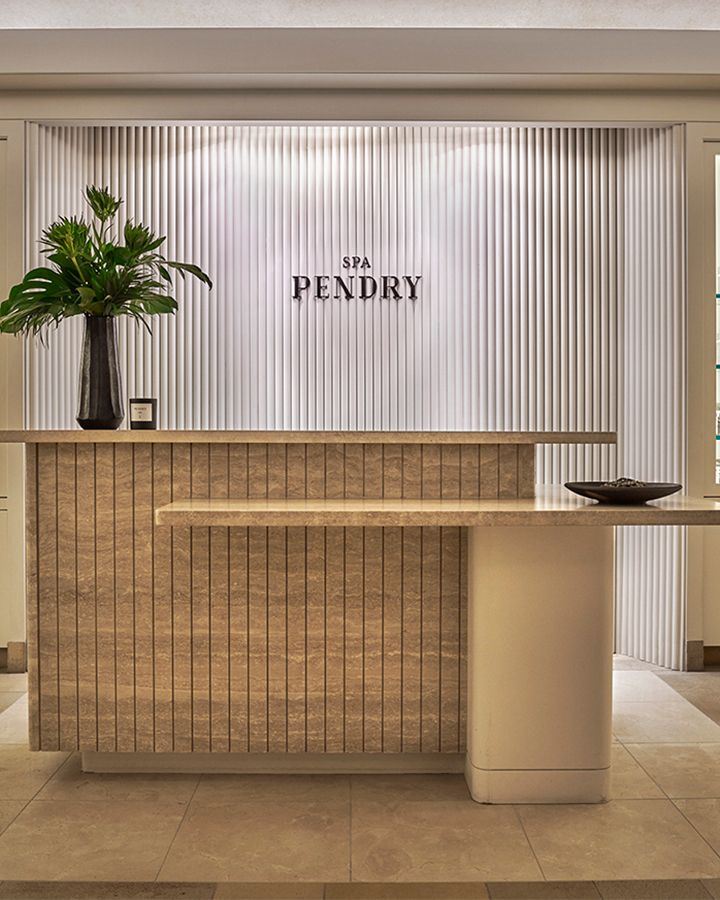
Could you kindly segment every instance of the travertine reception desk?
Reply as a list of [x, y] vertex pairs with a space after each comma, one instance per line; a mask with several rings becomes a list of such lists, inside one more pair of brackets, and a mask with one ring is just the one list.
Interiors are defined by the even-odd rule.
[[215, 767], [281, 768], [368, 767], [380, 760], [401, 769], [456, 769], [469, 746], [467, 770], [474, 796], [483, 800], [604, 799], [609, 765], [613, 524], [720, 524], [720, 506], [682, 498], [640, 510], [598, 509], [564, 493], [534, 494], [534, 443], [614, 441], [610, 434], [117, 432], [0, 432], [0, 440], [27, 444], [28, 651], [30, 671], [30, 743], [35, 750], [81, 749], [88, 768], [118, 767], [118, 752], [135, 767]]

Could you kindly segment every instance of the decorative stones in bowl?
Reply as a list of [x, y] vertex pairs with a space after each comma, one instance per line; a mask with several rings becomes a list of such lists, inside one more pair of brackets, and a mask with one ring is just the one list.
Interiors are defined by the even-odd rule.
[[610, 482], [569, 482], [564, 485], [567, 489], [581, 496], [606, 504], [631, 505], [640, 505], [675, 493], [681, 489], [682, 485], [673, 483], [651, 482], [644, 482], [622, 477]]

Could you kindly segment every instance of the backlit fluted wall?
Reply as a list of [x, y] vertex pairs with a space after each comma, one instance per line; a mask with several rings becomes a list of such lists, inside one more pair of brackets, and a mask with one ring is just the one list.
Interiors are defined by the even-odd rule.
[[[686, 291], [685, 254], [684, 137], [682, 128], [629, 129], [626, 135], [624, 194], [624, 275], [618, 431], [618, 467], [640, 479], [686, 483]], [[625, 527], [616, 529], [616, 650], [675, 669], [685, 667], [686, 527]]]
[[[621, 430], [621, 473], [612, 446], [539, 449], [538, 478], [548, 482], [629, 474], [675, 478], [684, 428], [675, 379], [682, 369], [682, 333], [672, 326], [684, 301], [678, 278], [681, 243], [677, 229], [678, 129], [427, 125], [156, 125], [102, 126], [30, 125], [28, 262], [38, 262], [37, 234], [55, 215], [83, 212], [81, 190], [87, 182], [107, 184], [125, 198], [124, 212], [168, 234], [168, 256], [198, 262], [214, 277], [213, 293], [191, 282], [178, 285], [179, 314], [153, 322], [152, 337], [123, 322], [120, 341], [128, 396], [158, 396], [160, 426], [183, 428]], [[682, 660], [683, 538], [629, 530], [620, 538], [618, 646], [657, 660]], [[74, 424], [79, 320], [51, 335], [48, 349], [33, 344], [27, 356], [27, 417], [31, 427], [61, 427]], [[368, 256], [373, 273], [422, 275], [418, 301], [292, 300], [292, 274], [342, 274], [341, 257]], [[659, 558], [669, 579], [659, 604], [674, 623], [649, 639], [650, 600]], [[651, 420], [643, 404], [648, 396], [662, 417]]]
[[[206, 428], [410, 429], [613, 429], [616, 421], [616, 303], [618, 272], [621, 133], [612, 129], [508, 128], [474, 126], [31, 126], [30, 256], [34, 263], [39, 228], [58, 214], [82, 212], [81, 189], [87, 181], [108, 184], [125, 197], [124, 212], [168, 234], [168, 255], [199, 262], [213, 275], [216, 289], [210, 294], [190, 282], [178, 288], [181, 310], [176, 318], [154, 322], [151, 339], [132, 326], [121, 329], [128, 395], [158, 395], [162, 426]], [[46, 349], [33, 347], [29, 359], [29, 420], [32, 425], [61, 426], [73, 423], [80, 322], [63, 325]], [[295, 301], [291, 299], [291, 274], [342, 273], [341, 257], [348, 254], [367, 255], [374, 273], [422, 275], [419, 301]], [[564, 475], [564, 453], [557, 450], [547, 455], [550, 481]], [[584, 460], [607, 461], [607, 449], [580, 450]]]

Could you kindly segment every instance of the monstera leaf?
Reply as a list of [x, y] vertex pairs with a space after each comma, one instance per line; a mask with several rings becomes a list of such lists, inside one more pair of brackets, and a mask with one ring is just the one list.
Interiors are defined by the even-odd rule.
[[61, 217], [43, 230], [40, 242], [49, 265], [35, 268], [26, 273], [22, 281], [11, 288], [7, 298], [0, 305], [0, 332], [36, 334], [68, 317], [84, 314], [94, 316], [131, 316], [139, 323], [147, 325], [146, 316], [173, 313], [179, 307], [173, 295], [172, 272], [178, 272], [183, 279], [188, 275], [213, 288], [209, 276], [197, 265], [168, 259], [159, 251], [167, 238], [155, 234], [144, 225], [127, 220], [118, 235], [113, 236], [113, 223], [123, 202], [106, 189], [88, 185], [84, 195], [93, 214], [90, 223], [81, 217]]

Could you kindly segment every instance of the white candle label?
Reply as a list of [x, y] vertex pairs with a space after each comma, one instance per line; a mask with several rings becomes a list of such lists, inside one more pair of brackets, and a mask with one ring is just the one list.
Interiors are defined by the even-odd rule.
[[131, 421], [136, 422], [152, 422], [152, 405], [148, 403], [146, 404], [133, 404], [131, 407]]

